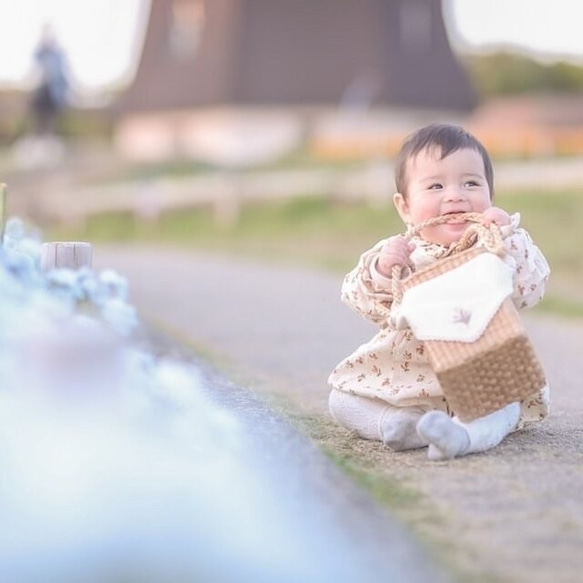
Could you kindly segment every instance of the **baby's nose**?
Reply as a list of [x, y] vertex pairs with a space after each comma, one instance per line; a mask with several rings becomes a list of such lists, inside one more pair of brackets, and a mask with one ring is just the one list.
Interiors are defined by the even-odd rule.
[[449, 200], [454, 201], [463, 200], [465, 196], [463, 189], [455, 187], [451, 187], [447, 189], [446, 194], [446, 199]]

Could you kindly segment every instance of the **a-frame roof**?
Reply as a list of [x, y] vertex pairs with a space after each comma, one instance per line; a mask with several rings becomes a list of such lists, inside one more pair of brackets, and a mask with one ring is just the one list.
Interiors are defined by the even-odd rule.
[[373, 105], [404, 105], [416, 107], [470, 110], [477, 101], [465, 73], [450, 49], [439, 0], [151, 0], [151, 11], [140, 64], [134, 81], [120, 104], [123, 110], [155, 110], [226, 105], [258, 106], [271, 105], [337, 105], [342, 102], [361, 102]]

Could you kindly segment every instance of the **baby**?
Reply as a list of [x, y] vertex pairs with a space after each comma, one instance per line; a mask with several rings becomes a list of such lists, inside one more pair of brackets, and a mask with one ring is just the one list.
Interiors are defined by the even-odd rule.
[[[385, 313], [392, 308], [391, 275], [394, 265], [411, 272], [424, 268], [447, 254], [449, 247], [461, 238], [469, 224], [460, 220], [421, 229], [411, 240], [399, 235], [381, 241], [362, 255], [356, 268], [345, 277], [342, 289], [342, 300], [364, 317], [379, 325], [380, 330], [369, 342], [361, 346], [334, 369], [328, 381], [332, 388], [329, 399], [330, 412], [337, 423], [367, 439], [380, 440], [395, 451], [428, 447], [428, 457], [433, 460], [441, 460], [487, 450], [499, 444], [507, 434], [530, 422], [542, 420], [548, 414], [549, 402], [548, 386], [536, 394], [468, 423], [462, 423], [451, 410], [428, 360], [423, 343], [417, 340], [410, 329], [396, 329]], [[513, 303], [520, 309], [536, 305], [542, 298], [550, 270], [547, 262], [526, 231], [519, 226], [520, 214], [512, 215], [493, 205], [493, 171], [490, 157], [481, 143], [461, 127], [447, 124], [432, 124], [417, 131], [406, 140], [396, 160], [395, 177], [397, 191], [392, 200], [404, 223], [412, 228], [433, 217], [454, 213], [480, 212], [486, 225], [494, 223], [501, 228], [506, 252], [504, 260], [513, 270]]]

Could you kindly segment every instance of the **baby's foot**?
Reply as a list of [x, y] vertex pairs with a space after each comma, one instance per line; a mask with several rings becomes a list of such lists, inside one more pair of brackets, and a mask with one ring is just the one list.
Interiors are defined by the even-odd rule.
[[417, 424], [423, 414], [421, 411], [416, 411], [405, 410], [397, 412], [393, 412], [385, 417], [381, 422], [381, 433], [383, 443], [395, 451], [401, 451], [419, 448], [427, 446], [428, 442], [417, 433]]
[[465, 454], [469, 448], [470, 444], [470, 438], [465, 428], [455, 422], [445, 413], [441, 411], [432, 411], [425, 414], [419, 421], [417, 425], [417, 431], [420, 437], [429, 443], [428, 458], [435, 461], [442, 460], [451, 459]]

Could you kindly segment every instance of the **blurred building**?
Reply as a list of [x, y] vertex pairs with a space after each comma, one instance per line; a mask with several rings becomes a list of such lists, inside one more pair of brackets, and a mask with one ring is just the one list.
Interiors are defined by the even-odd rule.
[[469, 129], [477, 135], [494, 155], [508, 157], [566, 156], [583, 154], [583, 94], [578, 93], [570, 94], [526, 94], [493, 98], [476, 108], [467, 123]]
[[413, 126], [435, 119], [457, 119], [466, 115], [477, 103], [465, 73], [450, 48], [439, 0], [151, 0], [150, 15], [141, 59], [134, 82], [120, 102], [116, 143], [123, 154], [150, 160], [183, 155], [221, 160], [227, 163], [244, 163], [282, 152], [305, 140], [316, 150], [341, 155], [343, 148], [390, 151]]

